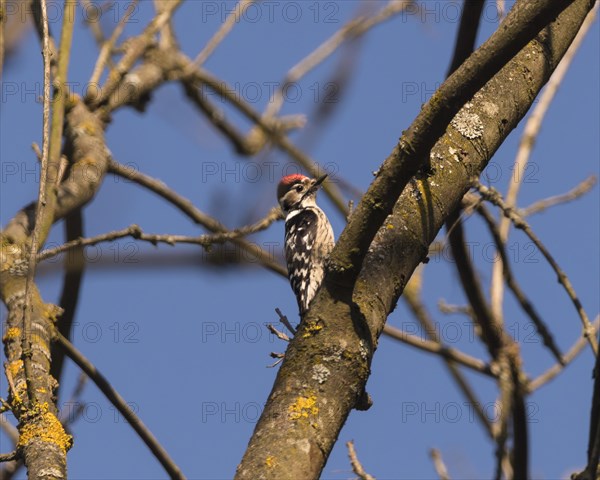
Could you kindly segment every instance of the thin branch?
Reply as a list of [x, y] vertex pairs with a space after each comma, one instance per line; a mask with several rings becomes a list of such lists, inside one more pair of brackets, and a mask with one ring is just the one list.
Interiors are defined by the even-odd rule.
[[591, 404], [590, 424], [587, 454], [588, 452], [588, 461], [586, 469], [588, 475], [591, 479], [598, 478], [598, 467], [600, 460], [600, 355], [596, 355], [593, 373], [594, 380]]
[[224, 22], [213, 36], [199, 53], [193, 62], [193, 67], [200, 67], [204, 63], [217, 47], [225, 38], [244, 14], [246, 10], [255, 0], [239, 0], [234, 9], [228, 15]]
[[197, 87], [189, 82], [182, 82], [186, 95], [205, 115], [214, 127], [218, 130], [233, 144], [235, 150], [238, 154], [248, 156], [256, 154], [262, 150], [266, 143], [266, 138], [262, 135], [255, 135], [258, 131], [254, 129], [245, 137], [237, 128], [227, 121], [223, 110], [217, 107], [208, 101], [204, 86]]
[[331, 55], [346, 41], [351, 39], [355, 39], [366, 33], [372, 28], [377, 25], [404, 11], [416, 2], [409, 0], [391, 0], [377, 14], [371, 17], [359, 17], [352, 20], [337, 31], [320, 45], [312, 52], [291, 68], [277, 89], [273, 92], [264, 114], [265, 117], [273, 117], [278, 114], [284, 102], [284, 93], [290, 84], [297, 82]]
[[88, 359], [73, 345], [63, 336], [59, 333], [55, 332], [55, 340], [65, 351], [66, 355], [74, 361], [96, 385], [130, 425], [144, 442], [169, 475], [174, 479], [183, 479], [185, 478], [179, 468], [170, 457], [166, 451], [140, 419], [131, 409], [123, 398], [108, 381]]
[[442, 457], [441, 453], [438, 449], [432, 448], [429, 452], [435, 469], [438, 476], [440, 480], [451, 480], [447, 469]]
[[[102, 30], [101, 23], [91, 16], [85, 15], [85, 23], [90, 29], [96, 43], [99, 48], [102, 48], [102, 46], [106, 41], [105, 35]], [[93, 6], [89, 0], [80, 0], [80, 3], [84, 11], [89, 11]], [[110, 68], [114, 68], [114, 63], [110, 55], [107, 61]]]
[[112, 52], [117, 41], [125, 27], [129, 19], [135, 10], [139, 0], [133, 0], [129, 5], [123, 17], [122, 17], [113, 31], [109, 39], [103, 42], [92, 74], [88, 83], [95, 86], [98, 85], [101, 76], [108, 59], [109, 59]]
[[463, 106], [529, 42], [563, 10], [572, 2], [555, 2], [547, 0], [530, 0], [526, 2], [517, 2], [499, 29], [460, 66], [440, 87], [425, 105], [409, 128], [405, 131], [391, 154], [385, 161], [340, 237], [329, 258], [329, 267], [324, 283], [332, 282], [351, 290], [361, 270], [364, 259], [376, 234], [396, 203], [403, 190], [419, 169], [427, 166], [431, 149], [446, 130], [451, 121]]
[[461, 18], [453, 55], [452, 61], [447, 73], [447, 76], [451, 75], [472, 53], [475, 50], [477, 34], [479, 29], [480, 20], [484, 5], [484, 0], [473, 0], [463, 3]]
[[[177, 48], [177, 41], [173, 30], [172, 19], [168, 20], [159, 31], [159, 42], [158, 44], [160, 48], [165, 49]], [[155, 9], [158, 14], [162, 13], [168, 6], [169, 0], [154, 0]]]
[[[506, 349], [502, 349], [498, 354], [497, 361], [500, 373], [498, 379], [500, 393], [496, 405], [499, 412], [499, 417], [494, 426], [494, 435], [496, 443], [496, 459], [495, 480], [501, 480], [504, 466], [508, 461], [509, 452], [506, 445], [509, 433], [508, 427], [511, 414], [514, 404], [513, 402], [515, 385], [512, 381], [512, 377], [510, 367], [510, 361], [506, 353]], [[506, 475], [507, 479], [512, 476]]]
[[458, 314], [465, 315], [472, 319], [473, 317], [473, 313], [472, 309], [468, 306], [459, 305], [455, 305], [446, 303], [444, 299], [440, 299], [437, 304], [438, 308], [441, 313], [448, 314]]
[[[420, 293], [422, 269], [417, 269], [408, 284], [404, 289], [403, 296], [413, 314], [418, 320], [427, 336], [433, 341], [444, 347], [442, 338], [437, 333], [432, 319], [427, 309], [422, 301]], [[456, 364], [452, 360], [447, 357], [442, 357], [445, 361], [446, 367], [466, 399], [473, 407], [482, 425], [490, 437], [493, 438], [493, 429], [491, 424], [482, 407], [482, 403], [477, 398], [474, 391], [469, 383]]]
[[21, 353], [25, 374], [25, 378], [30, 405], [35, 405], [37, 397], [32, 381], [33, 370], [31, 364], [32, 347], [31, 338], [31, 316], [33, 308], [32, 302], [33, 287], [36, 263], [36, 254], [40, 244], [44, 241], [47, 231], [44, 226], [46, 203], [49, 157], [50, 123], [50, 96], [51, 74], [50, 68], [51, 56], [49, 38], [48, 16], [46, 0], [40, 0], [42, 30], [43, 34], [43, 50], [42, 50], [44, 70], [43, 121], [42, 155], [40, 177], [34, 229], [31, 238], [25, 293], [25, 302], [23, 306], [23, 327], [21, 342]]
[[565, 203], [575, 200], [582, 196], [592, 189], [597, 184], [597, 179], [595, 175], [591, 175], [577, 186], [565, 194], [553, 196], [533, 203], [532, 205], [523, 209], [519, 209], [519, 214], [524, 217], [540, 213], [553, 206]]
[[75, 18], [76, 0], [65, 0], [63, 15], [63, 20], [57, 64], [56, 74], [54, 80], [54, 94], [49, 145], [49, 161], [52, 168], [49, 173], [57, 175], [52, 180], [52, 184], [58, 185], [61, 179], [60, 170], [60, 158], [62, 146], [65, 112], [65, 108], [69, 94], [69, 90], [67, 86], [68, 72], [68, 67], [70, 58], [73, 32]]
[[99, 92], [92, 92], [93, 89], [89, 89], [85, 99], [88, 104], [95, 108], [101, 105], [107, 101], [118, 86], [123, 78], [139, 58], [151, 45], [155, 35], [170, 19], [174, 12], [180, 5], [183, 0], [172, 0], [166, 5], [164, 10], [154, 17], [141, 34], [133, 39], [130, 39], [128, 48], [123, 56], [109, 75], [105, 83], [102, 87]]
[[[33, 19], [33, 23], [40, 42], [43, 46], [45, 36], [44, 32], [45, 28], [43, 19], [42, 8], [42, 4], [41, 0], [30, 0], [29, 2]], [[54, 68], [57, 57], [56, 52], [56, 48], [54, 40], [48, 26], [48, 45], [50, 52], [50, 56], [51, 68]]]
[[480, 327], [481, 337], [493, 359], [497, 359], [498, 354], [505, 342], [505, 335], [502, 326], [491, 310], [482, 288], [479, 278], [471, 260], [467, 246], [460, 210], [456, 210], [447, 217], [445, 222], [449, 237], [452, 255], [456, 264], [459, 278], [473, 314], [474, 322]]
[[[543, 120], [568, 69], [587, 32], [592, 24], [598, 9], [597, 1], [595, 7], [588, 13], [575, 38], [549, 79], [547, 84], [526, 123], [514, 164], [513, 169], [513, 175], [506, 196], [506, 205], [511, 208], [516, 208], [518, 194], [524, 178], [529, 159]], [[492, 268], [490, 291], [492, 310], [497, 316], [501, 317], [503, 292], [503, 275], [501, 262], [496, 262]], [[499, 229], [502, 241], [506, 242], [509, 233], [510, 225], [508, 218], [502, 218]]]
[[281, 323], [294, 335], [296, 334], [296, 330], [291, 324], [287, 318], [287, 316], [283, 315], [279, 308], [276, 308], [275, 311], [278, 315]]
[[[64, 310], [57, 323], [57, 329], [65, 338], [70, 339], [72, 325], [75, 317], [75, 313], [80, 296], [82, 281], [86, 263], [83, 248], [76, 248], [64, 259], [64, 277], [62, 290], [59, 305]], [[74, 240], [83, 236], [83, 216], [82, 209], [78, 209], [66, 216], [64, 224], [65, 232], [65, 237], [67, 242]], [[59, 382], [59, 390], [62, 384], [61, 379], [64, 362], [64, 351], [53, 344], [51, 346], [51, 358], [52, 360], [50, 374]]]
[[271, 324], [267, 324], [267, 328], [269, 331], [271, 333], [281, 340], [288, 342], [290, 341], [290, 337], [284, 333], [278, 330]]
[[475, 209], [484, 220], [496, 244], [503, 267], [504, 278], [509, 288], [519, 303], [521, 307], [529, 317], [535, 326], [538, 333], [542, 339], [544, 344], [550, 351], [560, 364], [564, 362], [562, 355], [549, 329], [545, 324], [533, 305], [527, 297], [514, 277], [506, 251], [505, 245], [500, 236], [499, 230], [494, 218], [481, 202], [476, 201]]
[[527, 222], [513, 209], [506, 204], [499, 192], [492, 187], [487, 187], [481, 184], [476, 178], [473, 182], [474, 188], [487, 200], [501, 209], [504, 215], [512, 221], [515, 227], [522, 230], [530, 239], [540, 251], [557, 275], [559, 283], [563, 286], [579, 315], [582, 321], [584, 334], [590, 344], [595, 355], [598, 355], [598, 347], [595, 335], [595, 330], [591, 324], [587, 315], [576, 293], [567, 276], [554, 259], [541, 241], [535, 234]]
[[[574, 343], [564, 356], [563, 355], [564, 364], [556, 363], [551, 367], [537, 377], [529, 381], [527, 388], [528, 393], [532, 393], [556, 377], [582, 352], [587, 343], [587, 339], [581, 335]], [[600, 327], [600, 316], [597, 316], [593, 323], [594, 327], [597, 331]]]
[[0, 454], [0, 463], [12, 461], [17, 459], [18, 457], [17, 451], [15, 451], [5, 454]]
[[[191, 82], [193, 87], [197, 84], [204, 85], [212, 90], [229, 102], [251, 121], [255, 124], [257, 135], [266, 135], [268, 139], [286, 153], [315, 178], [323, 174], [323, 169], [313, 160], [293, 143], [289, 139], [285, 134], [287, 125], [281, 125], [281, 119], [266, 118], [257, 112], [228, 85], [223, 81], [202, 69], [190, 69], [191, 60], [181, 53], [178, 53], [178, 62], [182, 70], [190, 72], [181, 80], [186, 83]], [[333, 182], [327, 181], [322, 184], [322, 188], [332, 201], [338, 210], [346, 216], [347, 212], [346, 202]]]
[[349, 440], [346, 444], [351, 465], [354, 472], [359, 478], [361, 480], [375, 480], [375, 477], [372, 476], [365, 471], [362, 465], [358, 459], [354, 446], [354, 442]]
[[399, 329], [390, 325], [385, 325], [384, 331], [389, 337], [415, 347], [419, 349], [430, 353], [434, 353], [453, 361], [473, 370], [491, 377], [496, 377], [495, 371], [487, 364], [483, 361], [477, 358], [471, 356], [458, 350], [441, 345], [440, 343], [424, 339]]
[[[137, 183], [142, 186], [154, 192], [172, 204], [195, 222], [202, 225], [209, 230], [216, 233], [226, 233], [230, 231], [216, 220], [198, 209], [188, 200], [169, 188], [162, 182], [142, 173], [138, 171], [127, 167], [113, 160], [110, 160], [109, 169], [112, 173]], [[249, 253], [263, 264], [267, 268], [274, 272], [287, 277], [287, 269], [274, 260], [270, 254], [260, 247], [242, 238], [233, 238], [231, 241], [245, 251]]]
[[4, 64], [5, 48], [5, 42], [4, 37], [5, 26], [7, 21], [5, 0], [0, 0], [0, 81], [2, 80], [3, 68]]
[[42, 261], [72, 249], [94, 245], [105, 242], [110, 242], [127, 237], [131, 237], [137, 240], [145, 241], [155, 245], [159, 243], [165, 243], [171, 245], [179, 243], [196, 244], [204, 247], [208, 247], [214, 244], [229, 241], [266, 229], [275, 221], [281, 218], [281, 212], [279, 208], [273, 208], [266, 217], [255, 224], [223, 233], [211, 235], [191, 236], [167, 234], [148, 234], [143, 232], [139, 226], [134, 224], [124, 229], [110, 232], [89, 238], [78, 238], [57, 247], [40, 252], [38, 256], [38, 261]]
[[0, 416], [0, 430], [1, 428], [15, 447], [18, 443], [19, 437], [19, 433], [16, 427], [9, 423], [8, 419], [6, 415], [2, 413]]
[[528, 419], [526, 403], [526, 381], [521, 369], [522, 360], [518, 352], [514, 350], [509, 350], [510, 371], [513, 386], [512, 393], [512, 434], [513, 438], [511, 454], [510, 458], [513, 472], [513, 478], [518, 479], [524, 479], [529, 478], [528, 466], [529, 460], [529, 446]]

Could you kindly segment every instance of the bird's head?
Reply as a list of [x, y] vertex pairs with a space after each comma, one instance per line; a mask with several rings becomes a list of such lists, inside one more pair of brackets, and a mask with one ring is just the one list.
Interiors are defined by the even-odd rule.
[[312, 179], [300, 174], [292, 174], [282, 178], [278, 185], [277, 192], [278, 202], [282, 209], [286, 214], [293, 210], [316, 205], [316, 193], [327, 176], [326, 174], [316, 179]]

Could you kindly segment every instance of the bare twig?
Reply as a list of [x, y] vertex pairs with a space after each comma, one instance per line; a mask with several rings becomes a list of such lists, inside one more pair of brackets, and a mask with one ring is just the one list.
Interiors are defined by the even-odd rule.
[[597, 354], [593, 371], [594, 382], [591, 403], [590, 425], [587, 450], [588, 456], [588, 462], [586, 468], [586, 472], [591, 479], [598, 478], [598, 467], [600, 460], [600, 355]]
[[[289, 139], [285, 134], [285, 128], [280, 125], [280, 119], [266, 118], [259, 114], [228, 85], [223, 81], [213, 76], [203, 69], [190, 69], [191, 60], [180, 52], [178, 62], [181, 68], [189, 74], [181, 80], [195, 84], [205, 85], [225, 99], [235, 107], [245, 116], [254, 123], [258, 134], [268, 135], [269, 140], [285, 152], [314, 177], [322, 175], [324, 170], [293, 143]], [[325, 181], [322, 188], [330, 198], [338, 210], [346, 216], [347, 212], [346, 202], [342, 197], [337, 187], [331, 181]]]
[[[85, 23], [90, 27], [96, 43], [100, 47], [106, 40], [99, 21], [95, 21], [98, 19], [86, 15], [84, 18]], [[89, 11], [92, 6], [90, 0], [80, 0], [80, 4], [85, 11]]]
[[[419, 268], [414, 273], [404, 290], [403, 296], [413, 314], [418, 320], [426, 334], [432, 341], [437, 343], [444, 348], [443, 340], [436, 331], [434, 323], [427, 309], [423, 303], [420, 295], [421, 287], [421, 282], [423, 269]], [[482, 403], [478, 400], [474, 391], [469, 383], [458, 367], [456, 363], [448, 357], [442, 356], [444, 360], [449, 372], [470, 405], [472, 405], [482, 425], [490, 437], [494, 438], [492, 426], [482, 407]]]
[[528, 207], [519, 210], [519, 214], [524, 217], [540, 213], [549, 208], [554, 206], [572, 201], [582, 196], [592, 189], [597, 184], [597, 179], [595, 175], [591, 175], [586, 179], [570, 191], [564, 194], [554, 196], [535, 202]]
[[3, 462], [7, 462], [12, 461], [18, 458], [17, 452], [15, 451], [5, 454], [0, 454], [0, 463]]
[[15, 447], [18, 443], [19, 437], [19, 433], [16, 427], [9, 423], [8, 418], [2, 413], [0, 416], [0, 430], [1, 428]]
[[0, 0], [0, 82], [2, 79], [3, 70], [4, 62], [5, 46], [4, 35], [5, 25], [7, 20], [6, 13], [6, 9], [5, 0]]
[[109, 75], [105, 83], [99, 93], [89, 89], [85, 101], [93, 107], [98, 107], [108, 99], [118, 86], [123, 78], [139, 58], [151, 45], [155, 34], [169, 21], [174, 12], [180, 5], [182, 0], [173, 0], [167, 3], [164, 10], [154, 17], [141, 34], [130, 41], [128, 49]]
[[427, 352], [434, 353], [440, 355], [475, 371], [482, 373], [491, 377], [495, 377], [496, 375], [491, 367], [483, 361], [479, 359], [452, 348], [446, 347], [436, 342], [424, 339], [401, 330], [390, 325], [385, 325], [384, 332], [390, 337]]
[[441, 453], [438, 449], [432, 448], [429, 452], [435, 469], [438, 476], [440, 480], [450, 480], [450, 475], [449, 477], [448, 471], [442, 457]]
[[[555, 357], [560, 364], [564, 362], [562, 355], [550, 331], [542, 319], [533, 305], [527, 297], [514, 277], [506, 251], [505, 245], [502, 240], [494, 218], [481, 202], [477, 201], [474, 209], [479, 213], [486, 223], [495, 242], [502, 262], [505, 281], [521, 306], [535, 326], [545, 345]], [[469, 198], [467, 193], [465, 199]]]
[[155, 245], [162, 243], [173, 245], [180, 243], [195, 244], [207, 247], [217, 243], [223, 243], [227, 241], [231, 241], [249, 234], [258, 232], [267, 228], [275, 221], [281, 217], [281, 212], [279, 208], [273, 208], [266, 217], [255, 224], [230, 231], [211, 235], [191, 236], [167, 234], [150, 234], [144, 233], [138, 225], [131, 225], [125, 229], [110, 232], [89, 238], [79, 238], [54, 248], [45, 250], [38, 255], [38, 261], [42, 261], [55, 256], [66, 251], [76, 248], [94, 245], [105, 242], [111, 242], [126, 237], [131, 237], [137, 240], [145, 241]]
[[498, 355], [497, 361], [500, 373], [498, 379], [498, 384], [500, 392], [496, 405], [499, 413], [497, 422], [494, 425], [494, 438], [496, 442], [496, 461], [495, 480], [501, 480], [504, 466], [508, 461], [509, 452], [506, 444], [508, 439], [509, 432], [508, 427], [511, 414], [514, 405], [513, 402], [515, 385], [513, 384], [510, 369], [510, 362], [504, 348]]
[[[138, 171], [127, 167], [111, 159], [109, 166], [110, 171], [117, 175], [137, 183], [159, 195], [172, 204], [195, 222], [202, 225], [209, 230], [216, 233], [226, 233], [230, 231], [215, 219], [196, 208], [190, 201], [167, 187], [164, 183]], [[241, 238], [233, 238], [231, 241], [260, 261], [262, 265], [280, 275], [287, 276], [287, 272], [286, 268], [280, 265], [268, 252], [256, 245]]]
[[43, 121], [43, 132], [42, 155], [39, 188], [35, 219], [35, 224], [31, 238], [31, 243], [29, 255], [27, 277], [25, 289], [25, 299], [23, 317], [23, 328], [21, 342], [23, 366], [25, 371], [25, 379], [27, 386], [29, 401], [31, 405], [35, 404], [37, 396], [31, 380], [33, 373], [31, 363], [32, 346], [31, 341], [31, 330], [32, 294], [36, 262], [36, 255], [39, 248], [39, 243], [43, 242], [47, 233], [44, 228], [46, 202], [49, 159], [50, 125], [50, 114], [51, 56], [49, 40], [48, 14], [46, 0], [40, 0], [41, 20], [43, 32], [43, 47], [42, 51], [44, 70]]
[[274, 91], [270, 99], [264, 114], [265, 117], [273, 117], [279, 112], [284, 102], [284, 92], [289, 85], [299, 81], [304, 76], [325, 60], [338, 49], [338, 47], [348, 40], [357, 38], [369, 31], [373, 27], [404, 11], [407, 7], [411, 6], [414, 2], [410, 0], [402, 0], [400, 1], [390, 1], [375, 15], [371, 17], [361, 17], [353, 19], [341, 28], [293, 67], [289, 70], [284, 79], [280, 84], [278, 89]]
[[273, 364], [266, 366], [269, 368], [273, 368], [282, 362], [285, 357], [285, 354], [283, 353], [271, 352], [270, 354], [271, 358], [277, 359]]
[[[582, 336], [576, 340], [572, 346], [563, 357], [564, 364], [556, 363], [551, 367], [537, 377], [529, 381], [527, 387], [527, 391], [531, 393], [538, 389], [553, 379], [564, 370], [566, 366], [570, 364], [581, 352], [587, 343], [587, 339]], [[594, 327], [597, 331], [600, 327], [600, 316], [597, 316], [593, 323]]]
[[354, 446], [354, 442], [349, 440], [346, 444], [348, 449], [348, 453], [352, 467], [354, 473], [358, 476], [360, 480], [375, 480], [375, 477], [372, 476], [365, 471], [362, 465], [358, 459]]
[[49, 145], [49, 162], [53, 169], [48, 172], [56, 176], [52, 180], [52, 184], [58, 185], [61, 179], [60, 168], [60, 158], [62, 145], [65, 111], [69, 90], [67, 86], [68, 72], [68, 68], [71, 50], [73, 31], [75, 19], [76, 0], [65, 0], [59, 50], [58, 55], [56, 74], [54, 80], [54, 95]]
[[[526, 123], [514, 164], [513, 169], [514, 174], [506, 195], [506, 205], [511, 208], [516, 208], [518, 194], [524, 178], [529, 159], [543, 120], [568, 69], [587, 32], [592, 24], [598, 9], [598, 2], [595, 7], [589, 12], [569, 48], [552, 74], [540, 96], [540, 100], [535, 106]], [[501, 319], [503, 291], [503, 275], [501, 262], [496, 262], [492, 268], [492, 275], [490, 288], [491, 306], [495, 315]], [[508, 237], [510, 226], [509, 218], [503, 218], [500, 223], [499, 231], [501, 239], [504, 243]]]
[[[63, 286], [60, 298], [60, 307], [64, 310], [56, 326], [59, 332], [64, 335], [66, 339], [71, 339], [71, 331], [75, 316], [77, 305], [79, 301], [83, 276], [85, 268], [86, 261], [83, 248], [75, 248], [64, 260]], [[83, 216], [82, 209], [76, 209], [75, 211], [66, 216], [64, 224], [65, 236], [67, 242], [74, 240], [83, 236]], [[51, 374], [59, 383], [59, 390], [62, 384], [61, 379], [64, 362], [64, 351], [54, 344], [51, 344]]]
[[187, 82], [183, 82], [183, 86], [186, 94], [191, 101], [203, 112], [215, 128], [217, 128], [234, 146], [236, 152], [242, 155], [252, 155], [258, 153], [264, 146], [264, 142], [250, 142], [248, 138], [241, 133], [236, 127], [226, 120], [224, 112], [220, 109], [208, 101], [204, 86], [197, 87]]
[[473, 314], [473, 318], [481, 333], [481, 337], [491, 357], [495, 360], [506, 340], [506, 336], [500, 321], [496, 318], [491, 310], [483, 290], [476, 270], [471, 260], [467, 246], [460, 210], [456, 210], [447, 217], [446, 221], [452, 254], [457, 267], [457, 273]]
[[283, 315], [279, 308], [276, 308], [275, 311], [278, 314], [280, 322], [294, 335], [296, 334], [296, 330], [291, 324], [287, 318], [287, 316]]
[[234, 9], [229, 14], [222, 25], [221, 25], [217, 31], [195, 58], [193, 63], [195, 67], [199, 67], [204, 63], [217, 47], [224, 39], [243, 15], [246, 10], [255, 0], [239, 0]]
[[267, 324], [267, 329], [274, 335], [281, 340], [289, 342], [290, 341], [290, 337], [284, 333], [278, 330], [271, 324]]
[[123, 398], [108, 381], [88, 359], [84, 357], [82, 353], [63, 336], [59, 333], [55, 331], [55, 340], [64, 349], [66, 354], [70, 358], [77, 364], [96, 385], [136, 432], [148, 447], [169, 475], [174, 479], [183, 479], [185, 478], [179, 468], [170, 457], [166, 451], [144, 424], [141, 420], [131, 409]]
[[[42, 12], [42, 4], [41, 0], [31, 0], [30, 5], [34, 26], [40, 42], [43, 46], [45, 34], [44, 20]], [[52, 34], [47, 26], [48, 47], [50, 52], [50, 65], [52, 69], [55, 67], [56, 57], [56, 46]]]
[[474, 188], [487, 200], [501, 209], [504, 215], [512, 221], [516, 228], [521, 229], [532, 241], [546, 259], [557, 275], [559, 282], [564, 288], [575, 307], [581, 319], [583, 326], [584, 335], [588, 340], [594, 354], [598, 355], [598, 347], [595, 335], [595, 330], [591, 324], [587, 315], [576, 293], [567, 276], [554, 259], [541, 241], [532, 230], [527, 222], [513, 209], [506, 204], [499, 193], [492, 187], [487, 187], [481, 184], [476, 178], [473, 182]]
[[89, 81], [89, 84], [96, 86], [99, 82], [101, 75], [118, 39], [125, 27], [130, 17], [134, 12], [139, 0], [133, 0], [129, 5], [123, 17], [122, 17], [113, 31], [109, 39], [103, 42], [92, 74]]
[[439, 299], [437, 306], [441, 313], [448, 314], [458, 314], [465, 315], [472, 319], [473, 316], [472, 310], [469, 306], [463, 305], [455, 305], [446, 303], [444, 299]]

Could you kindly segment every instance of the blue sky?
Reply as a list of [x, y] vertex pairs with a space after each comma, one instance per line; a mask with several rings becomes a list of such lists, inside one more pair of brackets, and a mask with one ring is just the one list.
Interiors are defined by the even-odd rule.
[[[201, 261], [212, 255], [190, 246], [153, 247], [126, 240], [90, 249], [72, 340], [127, 399], [190, 479], [231, 478], [243, 453], [276, 374], [268, 354], [286, 347], [268, 334], [263, 324], [277, 321], [276, 306], [293, 319], [297, 306], [287, 281], [254, 264], [218, 271]], [[317, 161], [363, 192], [377, 169], [433, 90], [442, 82], [452, 53], [461, 2], [425, 1], [420, 15], [401, 15], [374, 29], [356, 47], [352, 78], [342, 95], [331, 81], [343, 57], [337, 53], [290, 90], [282, 114], [308, 114], [307, 133], [297, 132], [291, 137]], [[352, 412], [322, 475], [325, 479], [343, 479], [353, 477], [344, 444], [353, 438], [364, 468], [379, 479], [435, 477], [427, 452], [432, 446], [440, 449], [453, 478], [489, 478], [494, 468], [494, 448], [451, 380], [440, 360], [383, 337], [375, 355], [368, 387], [375, 404], [368, 412]], [[233, 229], [262, 217], [275, 203], [276, 183], [281, 175], [295, 170], [290, 159], [276, 149], [254, 158], [239, 158], [216, 130], [190, 106], [179, 85], [165, 85], [156, 92], [145, 115], [128, 109], [117, 112], [107, 130], [107, 143], [115, 159], [158, 178]], [[258, 110], [264, 110], [271, 89], [283, 79], [284, 73], [361, 10], [360, 2], [268, 2], [252, 7], [208, 60], [205, 68], [229, 83]], [[599, 29], [597, 20], [573, 63], [542, 127], [519, 199], [520, 207], [540, 199], [565, 192], [599, 170]], [[30, 144], [41, 141], [42, 62], [38, 40], [31, 29], [4, 69], [0, 115], [1, 225], [37, 194], [37, 163]], [[560, 377], [529, 398], [532, 478], [567, 478], [570, 472], [584, 465], [591, 394], [592, 354], [586, 350]], [[75, 445], [68, 456], [71, 479], [166, 478], [159, 464], [94, 385], [88, 384], [80, 401], [87, 405], [74, 427]], [[599, 246], [598, 187], [582, 198], [531, 218], [531, 224], [569, 276], [590, 317], [599, 311]], [[147, 232], [197, 235], [204, 232], [178, 211], [137, 186], [108, 175], [94, 201], [84, 210], [86, 236], [95, 235], [137, 223]], [[561, 349], [566, 350], [581, 332], [580, 320], [542, 256], [519, 231], [508, 240], [516, 275], [552, 330]], [[465, 302], [452, 263], [434, 257], [424, 270], [424, 295], [438, 328], [450, 345], [486, 359], [465, 317], [440, 315], [436, 305], [439, 299], [458, 305]], [[175, 26], [183, 51], [194, 58], [234, 4], [230, 2], [194, 1], [185, 3], [175, 15]], [[508, 330], [522, 345], [526, 371], [533, 377], [551, 366], [552, 359], [513, 300], [507, 296], [504, 315]], [[82, 20], [95, 12], [78, 10], [69, 78], [76, 93], [83, 93], [97, 57], [97, 46]], [[522, 123], [496, 154], [483, 180], [504, 192], [510, 180]], [[479, 219], [466, 220], [473, 256], [485, 285], [489, 285], [492, 256], [491, 241]], [[58, 301], [62, 282], [59, 264], [49, 262], [39, 270], [38, 282], [46, 301]], [[466, 371], [491, 418], [496, 387], [487, 379]], [[283, 244], [283, 224], [278, 223], [252, 240], [279, 255]], [[152, 16], [151, 2], [143, 0], [126, 28], [126, 34], [139, 33]], [[75, 406], [68, 402], [79, 371], [68, 363], [59, 404], [67, 414]], [[311, 129], [318, 100], [329, 94], [335, 107], [326, 124]], [[409, 331], [419, 332], [402, 302], [388, 322]], [[119, 2], [99, 19], [105, 31], [112, 29], [129, 4]], [[479, 37], [480, 43], [497, 27], [497, 14], [488, 1]], [[322, 194], [320, 202], [331, 218], [337, 237], [345, 220]], [[62, 2], [51, 2], [52, 27], [57, 37]], [[249, 123], [214, 97], [245, 132]], [[63, 241], [62, 222], [54, 228], [49, 244]], [[1, 452], [12, 450], [4, 434], [0, 433]], [[231, 245], [226, 255], [245, 256]], [[6, 394], [6, 379], [1, 376], [0, 391]]]

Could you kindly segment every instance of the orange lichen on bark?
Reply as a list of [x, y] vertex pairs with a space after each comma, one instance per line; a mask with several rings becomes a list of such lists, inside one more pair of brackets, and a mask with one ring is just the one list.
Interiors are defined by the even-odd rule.
[[63, 426], [56, 416], [50, 412], [47, 403], [36, 405], [27, 415], [27, 419], [22, 421], [19, 427], [20, 438], [17, 446], [17, 450], [23, 449], [32, 442], [36, 440], [54, 444], [60, 448], [65, 453], [72, 447], [73, 441], [72, 436], [66, 433]]
[[299, 396], [293, 404], [288, 407], [288, 415], [291, 420], [297, 420], [303, 418], [309, 418], [309, 416], [314, 416], [319, 413], [319, 409], [317, 405], [317, 398], [315, 394], [311, 394], [307, 396]]
[[303, 338], [307, 338], [311, 336], [313, 333], [317, 333], [319, 331], [323, 329], [323, 325], [319, 324], [318, 321], [312, 321], [307, 324], [307, 325], [305, 329], [305, 333], [302, 334]]
[[16, 339], [20, 337], [21, 333], [21, 329], [16, 327], [10, 327], [12, 328], [8, 328], [4, 336], [3, 337], [3, 342]]

